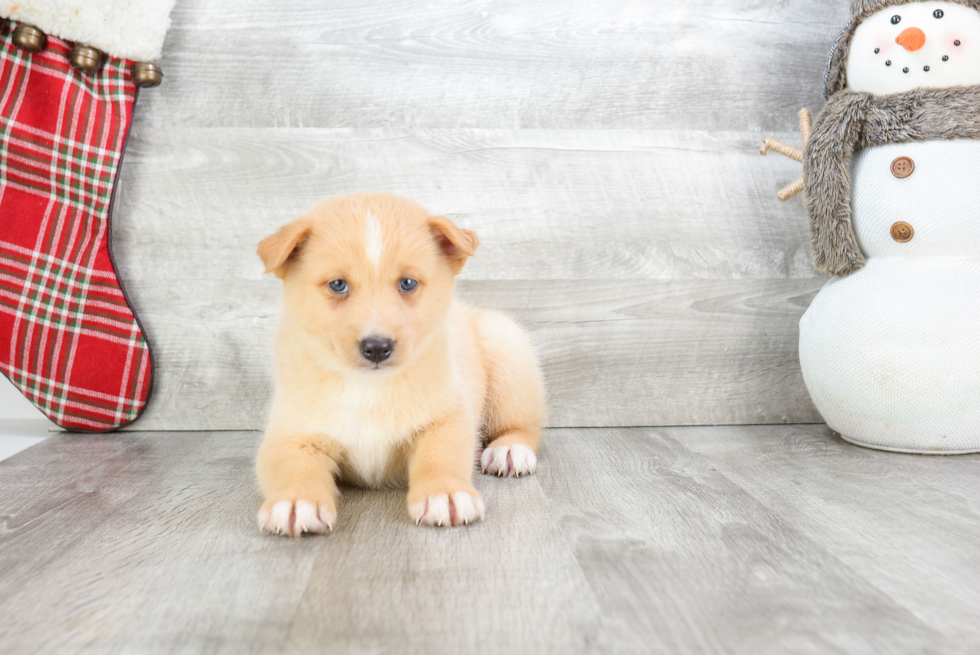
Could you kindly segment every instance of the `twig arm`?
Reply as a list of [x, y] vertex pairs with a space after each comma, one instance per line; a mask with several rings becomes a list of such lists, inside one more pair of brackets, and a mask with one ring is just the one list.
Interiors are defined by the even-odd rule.
[[777, 194], [778, 199], [782, 201], [786, 201], [802, 192], [804, 189], [804, 178], [799, 178], [799, 179], [780, 190]]
[[[803, 163], [804, 157], [804, 150], [771, 137], [765, 140], [760, 150], [760, 155], [765, 155], [771, 150], [783, 155], [798, 162]], [[798, 113], [802, 143], [805, 147], [811, 137], [813, 126], [811, 113], [807, 108], [803, 108]], [[786, 201], [802, 192], [805, 187], [805, 179], [801, 178], [781, 189], [776, 196], [782, 201]]]
[[798, 114], [800, 123], [800, 127], [802, 142], [804, 146], [808, 143], [812, 132], [812, 115], [809, 109], [803, 107]]
[[799, 148], [790, 145], [783, 142], [778, 139], [770, 137], [765, 140], [760, 150], [760, 154], [765, 155], [771, 150], [776, 152], [801, 163], [803, 162], [803, 151]]

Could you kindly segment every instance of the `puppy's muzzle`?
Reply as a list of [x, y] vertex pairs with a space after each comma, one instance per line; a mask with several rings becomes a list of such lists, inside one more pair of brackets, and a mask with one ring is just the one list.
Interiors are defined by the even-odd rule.
[[393, 352], [394, 346], [394, 342], [392, 339], [372, 336], [364, 339], [360, 342], [359, 349], [363, 357], [369, 361], [377, 364], [389, 359]]

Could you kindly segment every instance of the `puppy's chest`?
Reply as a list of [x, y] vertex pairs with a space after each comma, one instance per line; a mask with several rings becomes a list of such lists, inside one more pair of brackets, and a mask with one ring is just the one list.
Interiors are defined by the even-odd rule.
[[428, 408], [408, 398], [393, 399], [385, 395], [355, 388], [349, 389], [328, 400], [316, 429], [343, 446], [347, 459], [343, 464], [363, 482], [369, 484], [381, 484], [388, 481], [393, 476], [402, 477], [404, 471], [392, 470], [394, 460], [402, 456], [417, 432], [432, 420]]

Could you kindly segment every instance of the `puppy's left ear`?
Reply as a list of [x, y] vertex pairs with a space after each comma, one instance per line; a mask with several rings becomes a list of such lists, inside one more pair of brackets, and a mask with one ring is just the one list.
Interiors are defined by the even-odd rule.
[[275, 233], [265, 238], [259, 243], [257, 251], [266, 268], [264, 273], [274, 272], [281, 279], [285, 274], [285, 266], [289, 259], [302, 245], [309, 235], [310, 229], [309, 223], [305, 219], [301, 218], [283, 226]]
[[473, 231], [460, 228], [447, 218], [441, 216], [429, 217], [429, 228], [443, 253], [448, 259], [454, 274], [459, 274], [463, 268], [468, 258], [474, 256], [479, 244], [479, 239]]

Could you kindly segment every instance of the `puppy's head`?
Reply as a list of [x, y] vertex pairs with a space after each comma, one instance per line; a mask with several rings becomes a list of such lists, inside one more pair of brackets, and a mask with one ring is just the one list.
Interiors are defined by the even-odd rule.
[[319, 346], [318, 350], [338, 369], [371, 371], [402, 366], [439, 338], [439, 328], [444, 325], [452, 300], [454, 279], [480, 243], [473, 232], [456, 227], [448, 218], [432, 216], [408, 199], [382, 194], [359, 194], [331, 198], [261, 242], [257, 250], [267, 269], [283, 280], [286, 318], [302, 328]]

